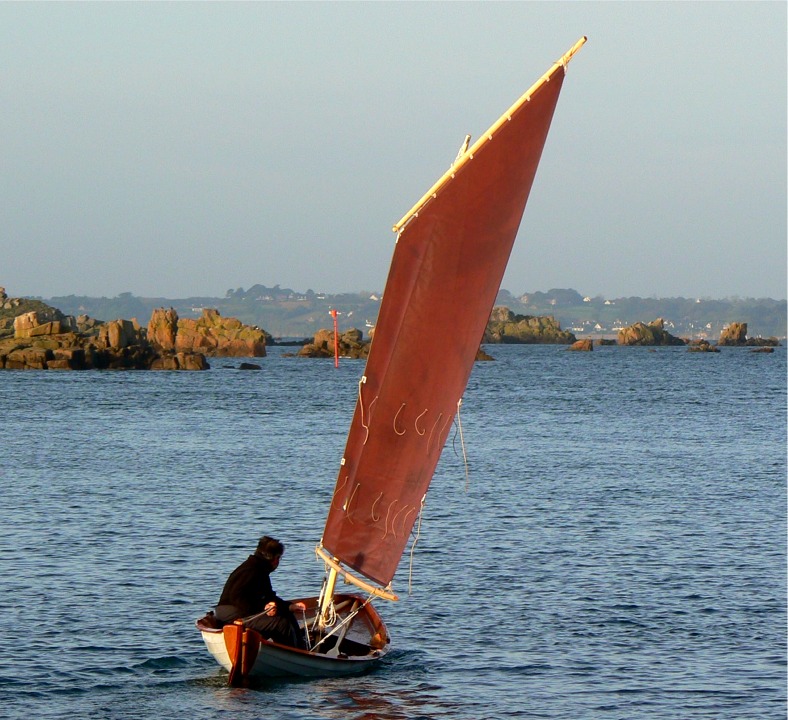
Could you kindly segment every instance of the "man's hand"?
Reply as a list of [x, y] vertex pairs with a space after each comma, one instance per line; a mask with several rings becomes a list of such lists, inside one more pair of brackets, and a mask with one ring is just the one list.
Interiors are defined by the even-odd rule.
[[276, 602], [270, 601], [265, 605], [264, 610], [265, 614], [271, 617], [275, 616], [277, 608], [276, 607]]
[[306, 607], [305, 603], [301, 602], [295, 602], [297, 603], [292, 603], [289, 607], [289, 608], [291, 612], [302, 611], [306, 610]]

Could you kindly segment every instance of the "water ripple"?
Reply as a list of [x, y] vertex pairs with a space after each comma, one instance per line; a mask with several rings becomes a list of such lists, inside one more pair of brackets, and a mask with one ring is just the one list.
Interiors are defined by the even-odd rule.
[[[708, 363], [680, 349], [601, 348], [585, 359], [557, 348], [508, 346], [492, 351], [498, 360], [476, 367], [463, 404], [463, 429], [471, 472], [467, 493], [461, 449], [449, 442], [428, 498], [413, 571], [413, 596], [382, 607], [396, 646], [376, 672], [353, 680], [261, 683], [250, 689], [233, 689], [205, 651], [192, 623], [214, 603], [222, 582], [263, 531], [281, 536], [288, 549], [274, 583], [283, 596], [315, 592], [321, 579], [314, 556], [363, 365], [289, 361], [272, 352], [260, 374], [218, 369], [205, 373], [5, 373], [0, 380], [0, 474], [5, 494], [0, 591], [6, 600], [6, 645], [14, 650], [0, 658], [0, 691], [8, 720], [92, 717], [119, 720], [145, 718], [399, 718], [609, 720], [785, 718], [786, 569], [785, 518], [786, 365], [782, 347], [765, 364], [749, 353], [728, 349]], [[407, 595], [407, 561], [394, 582]]]

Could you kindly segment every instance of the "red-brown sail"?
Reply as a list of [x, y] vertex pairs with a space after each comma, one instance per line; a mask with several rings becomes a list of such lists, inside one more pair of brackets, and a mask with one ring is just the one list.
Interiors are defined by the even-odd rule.
[[322, 547], [346, 565], [383, 586], [390, 583], [409, 538], [462, 397], [500, 284], [531, 188], [565, 74], [565, 63], [557, 63], [542, 80], [471, 148], [400, 229], [369, 356], [323, 536]]

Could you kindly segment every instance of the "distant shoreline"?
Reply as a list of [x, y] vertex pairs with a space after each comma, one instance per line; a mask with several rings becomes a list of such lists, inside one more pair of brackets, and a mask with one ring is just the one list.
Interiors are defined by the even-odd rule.
[[[734, 322], [747, 323], [751, 337], [775, 337], [784, 340], [788, 334], [788, 301], [768, 298], [753, 299], [655, 298], [609, 298], [584, 295], [574, 289], [556, 289], [515, 295], [504, 289], [498, 293], [496, 305], [506, 306], [519, 315], [554, 317], [565, 330], [584, 338], [616, 338], [619, 330], [636, 322], [664, 318], [668, 330], [674, 335], [691, 339], [715, 341], [727, 325]], [[375, 324], [380, 306], [381, 292], [361, 291], [354, 293], [330, 294], [311, 291], [301, 292], [278, 286], [270, 287], [258, 284], [246, 289], [229, 289], [223, 297], [149, 298], [123, 293], [114, 298], [96, 298], [75, 295], [49, 298], [44, 301], [70, 315], [86, 314], [101, 320], [138, 317], [147, 318], [155, 307], [173, 307], [181, 318], [199, 317], [204, 308], [215, 308], [225, 317], [236, 317], [246, 324], [259, 326], [274, 338], [309, 338], [330, 323], [329, 309], [338, 309], [340, 331], [355, 327], [365, 331]]]
[[[499, 292], [496, 305], [506, 306], [519, 315], [554, 317], [562, 328], [579, 337], [591, 339], [615, 339], [621, 327], [661, 317], [672, 334], [694, 340], [716, 340], [727, 325], [734, 322], [747, 322], [751, 337], [775, 337], [784, 341], [788, 335], [788, 301], [780, 299], [731, 297], [724, 299], [668, 297], [658, 298], [587, 296], [573, 289], [554, 289], [515, 295], [504, 289]], [[105, 321], [121, 318], [148, 318], [156, 307], [173, 307], [181, 318], [198, 318], [204, 308], [215, 308], [225, 317], [236, 317], [246, 324], [258, 326], [275, 338], [309, 338], [330, 322], [329, 309], [338, 309], [340, 331], [356, 326], [366, 332], [376, 321], [382, 293], [361, 290], [355, 293], [330, 294], [309, 290], [302, 292], [279, 286], [270, 287], [258, 284], [246, 289], [230, 289], [221, 297], [196, 296], [183, 298], [145, 297], [126, 292], [112, 298], [70, 295], [45, 298], [26, 296], [58, 308], [65, 314], [77, 316], [83, 314]]]

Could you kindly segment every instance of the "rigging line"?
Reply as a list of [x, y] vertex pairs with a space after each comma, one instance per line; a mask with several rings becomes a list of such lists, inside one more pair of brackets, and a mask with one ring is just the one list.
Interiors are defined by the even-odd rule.
[[410, 514], [416, 512], [416, 509], [417, 510], [415, 506], [411, 506], [407, 511], [405, 515], [402, 520], [402, 526], [403, 532], [407, 525], [408, 519]]
[[351, 513], [350, 506], [360, 486], [360, 483], [357, 483], [350, 497], [343, 507], [345, 511], [347, 521], [351, 524], [354, 524], [350, 516]]
[[364, 417], [364, 406], [362, 394], [362, 385], [366, 383], [367, 379], [367, 375], [363, 375], [359, 381], [358, 399], [360, 414], [360, 422], [366, 433], [362, 445], [366, 445], [369, 436], [372, 411], [372, 408], [379, 396], [377, 396], [370, 402], [367, 409], [368, 415], [366, 423]]
[[435, 429], [436, 429], [442, 418], [443, 413], [441, 412], [433, 425], [428, 439], [427, 448], [427, 453], [429, 454]]
[[403, 402], [400, 407], [395, 416], [393, 422], [393, 427], [394, 431], [397, 435], [401, 436], [405, 434], [406, 430], [404, 430], [401, 432], [398, 431], [396, 425], [397, 419], [401, 411], [405, 407], [406, 403]]
[[329, 571], [328, 565], [324, 562], [324, 576], [320, 593], [318, 599], [317, 605], [318, 611], [314, 617], [311, 629], [314, 633], [316, 626], [317, 628], [320, 615], [319, 609], [322, 607], [322, 604], [327, 585], [327, 578]]
[[[324, 619], [326, 627], [332, 627], [336, 622], [336, 615], [335, 604], [332, 599], [327, 608], [327, 615]], [[314, 634], [319, 627], [321, 616], [320, 608], [319, 606], [311, 627], [311, 632]], [[316, 646], [315, 644], [310, 648], [310, 652], [313, 651]]]
[[447, 419], [439, 432], [438, 437], [439, 445], [441, 437], [445, 438], [443, 439], [444, 445], [448, 438], [448, 433], [447, 428], [453, 421], [453, 417], [451, 414], [447, 414]]
[[380, 520], [380, 516], [375, 517], [375, 508], [377, 504], [383, 496], [383, 492], [381, 490], [378, 497], [374, 502], [370, 510], [370, 514], [374, 522], [378, 522]]
[[[407, 510], [407, 506], [405, 506], [399, 510], [392, 519], [392, 534], [396, 539], [397, 535], [395, 525], [397, 519], [401, 513]], [[404, 528], [404, 522], [403, 524], [403, 530]]]
[[[320, 594], [318, 600], [317, 607], [317, 611], [313, 620], [311, 630], [314, 633], [319, 626], [324, 614], [320, 611], [323, 606], [323, 601], [328, 585], [328, 578], [330, 571], [328, 563], [324, 560], [324, 576]], [[326, 615], [324, 618], [326, 628], [332, 626], [336, 621], [336, 613], [335, 604], [332, 595], [326, 609]], [[312, 645], [310, 652], [315, 648]], [[316, 553], [319, 558], [320, 556], [318, 553]]]
[[334, 502], [337, 496], [345, 487], [349, 481], [349, 475], [346, 475], [344, 481], [341, 486], [338, 486], [335, 490], [331, 502], [331, 506], [335, 507]]
[[414, 558], [414, 553], [416, 545], [420, 537], [420, 530], [423, 510], [425, 504], [426, 492], [421, 501], [418, 518], [416, 535], [412, 544], [411, 547], [409, 563], [408, 584], [408, 591], [409, 597], [412, 593], [412, 574]]
[[366, 380], [366, 376], [362, 376], [358, 384], [358, 398], [360, 413], [360, 421], [363, 428], [365, 429], [366, 433], [363, 445], [365, 445], [369, 436], [369, 425], [365, 423], [364, 418], [364, 408], [362, 394], [362, 386]]
[[368, 605], [373, 596], [371, 594], [356, 610], [348, 614], [340, 623], [313, 645], [309, 652], [316, 652], [316, 649], [326, 640], [338, 632], [343, 627], [351, 622], [358, 614], [362, 610]]
[[309, 633], [308, 623], [306, 615], [306, 608], [300, 610], [301, 611], [303, 622], [303, 633], [306, 643], [308, 652], [311, 650], [311, 642], [310, 638]]
[[387, 512], [386, 518], [384, 524], [384, 534], [382, 539], [386, 538], [388, 534], [388, 520], [390, 513], [392, 507], [396, 504], [397, 500], [396, 499], [390, 503]]
[[423, 436], [426, 432], [426, 427], [425, 429], [420, 431], [418, 427], [418, 421], [428, 412], [428, 408], [424, 408], [426, 409], [418, 416], [414, 422], [414, 426], [418, 435]]
[[469, 486], [469, 469], [461, 422], [460, 410], [462, 403], [462, 398], [459, 398], [457, 405], [457, 420], [460, 438], [466, 477], [466, 482], [465, 491], [468, 492]]

